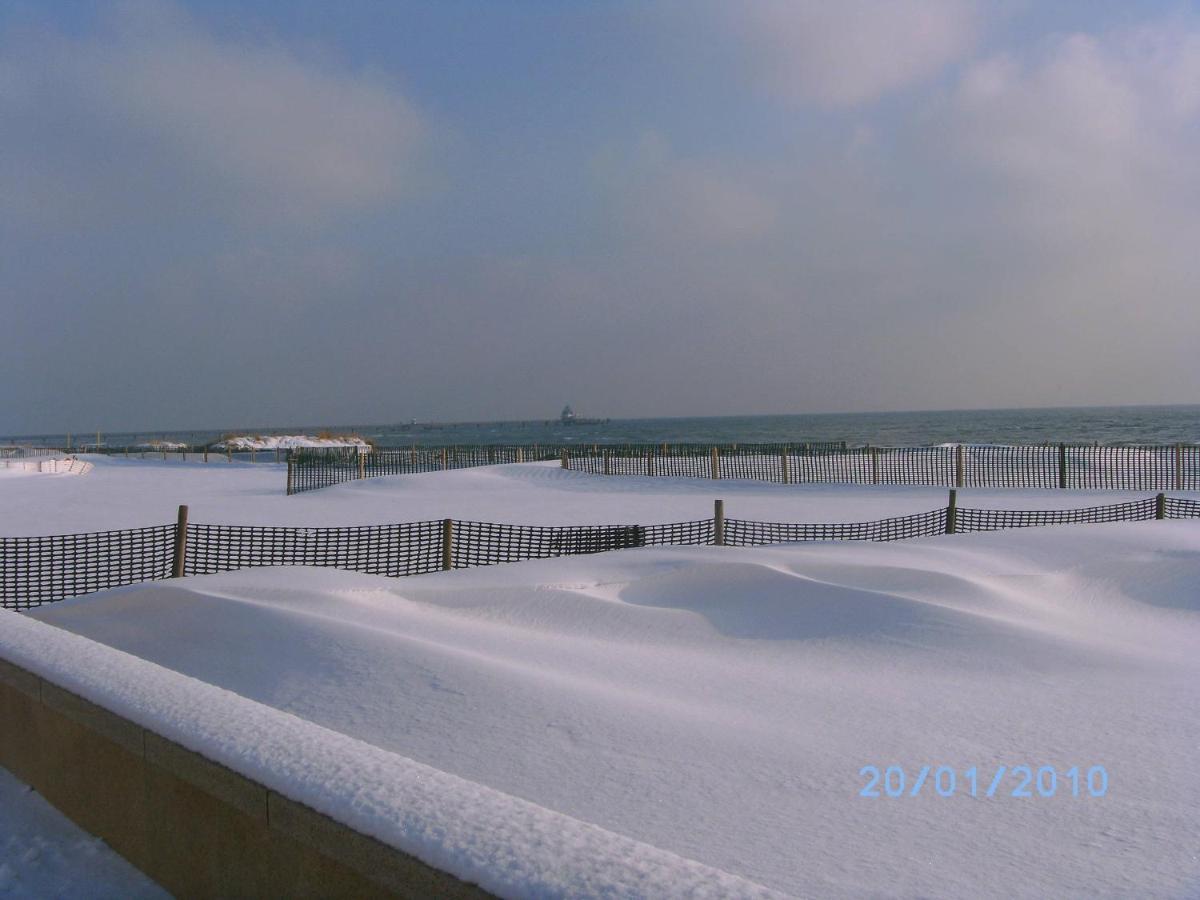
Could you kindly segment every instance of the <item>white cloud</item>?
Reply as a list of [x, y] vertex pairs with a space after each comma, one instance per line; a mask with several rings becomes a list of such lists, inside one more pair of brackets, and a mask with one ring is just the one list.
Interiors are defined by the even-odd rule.
[[979, 10], [971, 0], [759, 0], [749, 3], [722, 6], [729, 27], [741, 38], [751, 66], [770, 89], [789, 101], [814, 103], [835, 107], [866, 103], [934, 76], [947, 65], [964, 57], [972, 50], [981, 26]]
[[197, 207], [242, 217], [304, 221], [359, 210], [395, 200], [410, 187], [415, 158], [427, 130], [420, 113], [392, 82], [379, 75], [306, 60], [280, 45], [215, 38], [172, 7], [158, 3], [129, 3], [117, 7], [102, 30], [79, 37], [50, 33], [10, 35], [0, 47], [0, 114], [6, 123], [0, 142], [0, 181], [31, 212], [114, 213], [135, 204], [185, 214]]
[[701, 248], [723, 245], [733, 245], [763, 237], [777, 221], [777, 211], [772, 200], [748, 173], [740, 174], [709, 159], [681, 157], [672, 151], [662, 136], [650, 131], [632, 149], [608, 151], [598, 163], [597, 170], [622, 227], [628, 228], [640, 238], [677, 245], [694, 245]]

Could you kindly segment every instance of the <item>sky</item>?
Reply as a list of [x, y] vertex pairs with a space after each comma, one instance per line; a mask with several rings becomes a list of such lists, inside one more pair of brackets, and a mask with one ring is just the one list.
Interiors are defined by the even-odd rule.
[[210, 428], [224, 425], [551, 418], [568, 402], [583, 416], [634, 417], [1195, 402], [1200, 394], [1200, 9], [1185, 3], [1003, 0], [749, 0], [345, 2], [35, 2], [0, 3], [0, 434]]

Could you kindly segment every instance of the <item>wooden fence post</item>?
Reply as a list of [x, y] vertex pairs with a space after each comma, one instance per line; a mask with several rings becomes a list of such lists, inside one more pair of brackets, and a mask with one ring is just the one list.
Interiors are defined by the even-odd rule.
[[232, 461], [232, 450], [230, 444], [226, 442], [227, 461], [231, 463]]
[[[208, 448], [206, 444], [203, 450], [203, 459], [204, 463], [208, 464]], [[289, 461], [290, 464], [290, 458]]]
[[869, 447], [871, 463], [871, 484], [879, 484], [878, 461], [878, 448], [874, 447]]
[[603, 453], [603, 475], [611, 475], [610, 451], [606, 449]]
[[443, 447], [441, 450], [441, 466], [442, 470], [448, 470], [448, 455], [447, 448]]
[[294, 493], [294, 480], [293, 461], [292, 454], [289, 452], [287, 459], [287, 483], [286, 494], [289, 496]]
[[719, 546], [725, 546], [725, 519], [724, 508], [722, 499], [716, 499], [714, 502], [714, 515], [713, 519], [714, 531], [714, 545]]
[[188, 519], [188, 507], [184, 505], [179, 505], [175, 535], [175, 542], [171, 578], [177, 578], [183, 577], [186, 554]]
[[786, 485], [790, 483], [789, 470], [789, 454], [787, 450], [785, 450], [780, 453], [781, 464], [782, 483]]
[[1155, 520], [1163, 520], [1166, 518], [1165, 511], [1165, 493], [1158, 493], [1155, 498]]
[[357, 454], [358, 470], [358, 475], [359, 479], [363, 479], [366, 477], [365, 470], [365, 461], [366, 454], [359, 452]]
[[949, 491], [949, 499], [946, 514], [946, 534], [955, 534], [957, 522], [957, 492], [954, 488]]
[[251, 460], [252, 464], [256, 462], [256, 452], [257, 452], [255, 447], [251, 447]]
[[453, 566], [453, 520], [447, 518], [443, 520], [442, 527], [442, 569], [445, 571], [451, 570]]
[[956, 445], [955, 464], [955, 483], [956, 487], [960, 488], [964, 486], [964, 449], [962, 444]]
[[717, 479], [720, 477], [719, 458], [719, 452], [718, 448], [714, 446], [711, 450], [711, 479]]
[[519, 464], [524, 462], [524, 447], [517, 447], [516, 452], [516, 460]]
[[565, 447], [561, 452], [561, 467], [564, 469], [569, 469], [569, 452]]
[[1174, 451], [1174, 484], [1175, 490], [1183, 490], [1183, 448], [1182, 444], [1176, 444]]
[[1058, 448], [1059, 486], [1060, 489], [1065, 489], [1067, 485], [1067, 456], [1065, 443], [1059, 443]]
[[652, 451], [648, 451], [646, 455], [646, 474], [652, 477], [656, 475], [655, 458]]

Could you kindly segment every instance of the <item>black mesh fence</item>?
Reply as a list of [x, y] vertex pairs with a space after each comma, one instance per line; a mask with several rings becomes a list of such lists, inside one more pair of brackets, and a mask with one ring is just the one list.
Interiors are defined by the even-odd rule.
[[588, 526], [554, 527], [515, 525], [465, 521], [453, 523], [452, 562], [454, 569], [568, 555], [579, 555], [645, 546], [645, 528], [641, 526]]
[[540, 461], [561, 458], [562, 451], [559, 447], [534, 445], [526, 446], [477, 445], [473, 446], [431, 447], [378, 450], [363, 454], [352, 448], [342, 448], [293, 450], [288, 455], [288, 494], [315, 490], [357, 479], [386, 475], [411, 474], [510, 463]]
[[[260, 566], [320, 566], [394, 577], [458, 568], [656, 545], [712, 545], [716, 533], [713, 518], [684, 522], [648, 525], [538, 526], [459, 521], [448, 524], [440, 520], [384, 525], [333, 527], [270, 527], [191, 524], [187, 529], [182, 574], [210, 574]], [[61, 536], [0, 538], [0, 608], [20, 609], [113, 587], [170, 577], [176, 548], [176, 525]], [[942, 509], [866, 522], [818, 523], [782, 523], [727, 519], [724, 523], [724, 543], [735, 546], [818, 541], [895, 541], [948, 532], [949, 510]], [[1200, 500], [1151, 497], [1124, 503], [1078, 509], [1033, 510], [955, 509], [955, 532], [969, 532], [1059, 524], [1140, 521], [1157, 518], [1200, 518]], [[451, 541], [448, 554], [445, 539], [448, 530]]]
[[404, 576], [436, 571], [442, 567], [442, 524], [439, 520], [389, 525], [305, 528], [209, 525], [189, 525], [184, 571], [186, 575], [212, 574], [259, 566], [301, 565], [331, 567], [377, 575]]
[[1046, 525], [1096, 523], [1149, 520], [1156, 518], [1156, 501], [1154, 497], [1125, 503], [1077, 509], [1010, 510], [959, 508], [956, 512], [956, 532], [984, 531]]
[[946, 533], [946, 509], [942, 508], [922, 513], [867, 522], [813, 524], [774, 523], [728, 519], [725, 524], [725, 541], [727, 545], [742, 546], [811, 541], [839, 541], [846, 540], [891, 541]]
[[594, 474], [669, 476], [755, 480], [782, 483], [824, 483], [985, 487], [1056, 488], [1133, 490], [1200, 490], [1200, 445], [1149, 446], [1001, 445], [963, 445], [927, 447], [871, 447], [847, 448], [834, 445], [748, 445], [683, 449], [646, 447], [623, 454], [614, 449], [573, 449], [569, 456], [569, 468]]
[[0, 538], [0, 608], [21, 609], [109, 588], [170, 577], [175, 544], [175, 526], [154, 527], [56, 536]]
[[[329, 448], [294, 450], [289, 453], [288, 494], [301, 493], [357, 479], [383, 475], [411, 474], [501, 464], [555, 460], [561, 460], [563, 455], [580, 462], [569, 466], [601, 474], [654, 474], [697, 477], [710, 475], [711, 445], [686, 444], [564, 445], [532, 445], [420, 446], [374, 450], [363, 454], [352, 448]], [[765, 474], [765, 469], [756, 459], [764, 453], [777, 455], [784, 452], [819, 453], [845, 449], [844, 441], [820, 443], [792, 444], [718, 445], [717, 450], [729, 459], [744, 459], [747, 470]], [[759, 477], [748, 474], [740, 477]]]
[[1164, 503], [1165, 518], [1173, 519], [1190, 518], [1200, 518], [1200, 501], [1188, 499], [1166, 497]]

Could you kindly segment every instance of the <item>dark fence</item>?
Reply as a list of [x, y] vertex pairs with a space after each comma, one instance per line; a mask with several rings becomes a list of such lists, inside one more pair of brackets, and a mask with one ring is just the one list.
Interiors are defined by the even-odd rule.
[[725, 544], [730, 545], [760, 545], [808, 541], [850, 540], [891, 541], [945, 533], [947, 517], [945, 508], [922, 513], [859, 523], [800, 524], [763, 522], [728, 519], [725, 523]]
[[556, 447], [485, 445], [446, 447], [418, 447], [382, 450], [365, 453], [352, 449], [330, 448], [294, 450], [288, 454], [288, 494], [319, 489], [352, 480], [385, 475], [408, 474], [500, 464], [561, 458], [561, 449]]
[[1200, 501], [1159, 496], [1118, 504], [1070, 510], [1006, 510], [958, 508], [953, 490], [947, 508], [862, 523], [778, 523], [725, 519], [720, 501], [714, 518], [667, 524], [551, 527], [441, 520], [386, 525], [315, 528], [187, 524], [185, 507], [176, 525], [72, 535], [0, 538], [0, 608], [23, 609], [104, 589], [175, 576], [208, 574], [262, 566], [320, 566], [394, 577], [491, 564], [656, 545], [759, 545], [794, 542], [844, 540], [892, 541], [938, 534], [1060, 524], [1200, 518]]
[[[413, 474], [490, 465], [566, 459], [603, 453], [632, 472], [647, 456], [673, 461], [671, 470], [661, 474], [692, 475], [708, 458], [713, 446], [705, 444], [547, 445], [526, 445], [414, 446], [410, 448], [377, 449], [364, 453], [351, 448], [309, 448], [292, 450], [288, 455], [288, 494], [315, 490], [353, 480], [384, 475]], [[845, 442], [753, 444], [757, 453], [816, 453], [845, 448]], [[717, 448], [727, 454], [740, 453], [737, 444], [726, 444]]]
[[176, 537], [175, 525], [57, 536], [0, 538], [0, 608], [18, 609], [118, 586], [165, 578], [171, 576]]
[[832, 447], [768, 449], [759, 445], [709, 449], [702, 453], [680, 453], [650, 449], [641, 454], [618, 454], [602, 448], [595, 452], [572, 450], [566, 460], [569, 468], [595, 474], [747, 479], [784, 483], [832, 483], [941, 486], [1145, 490], [1200, 490], [1200, 445], [1140, 446], [1057, 445], [1016, 446], [964, 445], [898, 448], [879, 447], [847, 448]]

